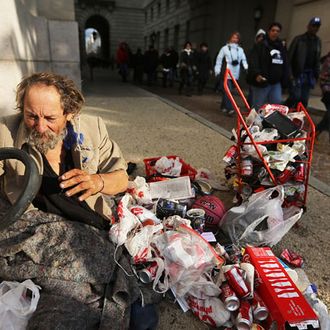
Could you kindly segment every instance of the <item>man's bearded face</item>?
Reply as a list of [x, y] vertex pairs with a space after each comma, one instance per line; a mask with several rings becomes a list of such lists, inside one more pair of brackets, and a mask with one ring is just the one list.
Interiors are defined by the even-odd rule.
[[28, 137], [28, 141], [29, 145], [34, 146], [40, 153], [45, 154], [50, 150], [53, 150], [60, 141], [63, 141], [66, 135], [66, 129], [64, 129], [58, 134], [49, 130], [43, 133], [41, 133], [36, 130], [32, 128]]

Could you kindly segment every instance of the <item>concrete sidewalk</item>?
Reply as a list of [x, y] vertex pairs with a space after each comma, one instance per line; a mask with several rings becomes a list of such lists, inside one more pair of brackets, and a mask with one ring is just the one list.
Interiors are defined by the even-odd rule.
[[[138, 169], [135, 174], [144, 175], [143, 158], [167, 155], [177, 155], [196, 168], [206, 167], [214, 173], [220, 181], [223, 180], [223, 170], [224, 166], [222, 160], [223, 154], [232, 142], [218, 131], [198, 121], [184, 113], [152, 94], [133, 85], [121, 83], [117, 76], [100, 76], [96, 73], [94, 82], [85, 82], [84, 87], [84, 93], [86, 100], [85, 112], [103, 117], [107, 125], [110, 137], [118, 142], [127, 161], [138, 163]], [[328, 236], [330, 229], [330, 217], [329, 198], [311, 187], [309, 188], [307, 211], [300, 221], [299, 227], [293, 228], [275, 248], [275, 252], [280, 252], [284, 248], [290, 248], [304, 257], [305, 263], [305, 270], [310, 280], [318, 286], [321, 299], [330, 307], [329, 268], [327, 260], [330, 260], [330, 254]], [[169, 325], [173, 326], [177, 329], [203, 329], [207, 327], [190, 314], [183, 314], [178, 306], [167, 301], [161, 304], [161, 319], [159, 329], [168, 329]]]

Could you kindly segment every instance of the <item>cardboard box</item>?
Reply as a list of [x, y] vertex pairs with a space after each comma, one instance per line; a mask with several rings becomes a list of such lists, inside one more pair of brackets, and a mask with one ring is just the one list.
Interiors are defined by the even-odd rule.
[[262, 299], [268, 308], [270, 315], [266, 321], [267, 329], [287, 330], [288, 329], [320, 329], [319, 321], [317, 316], [306, 300], [277, 259], [270, 248], [266, 247], [257, 248], [255, 247], [247, 247], [244, 261], [249, 262], [254, 265], [257, 275], [257, 280], [259, 284], [255, 289]]

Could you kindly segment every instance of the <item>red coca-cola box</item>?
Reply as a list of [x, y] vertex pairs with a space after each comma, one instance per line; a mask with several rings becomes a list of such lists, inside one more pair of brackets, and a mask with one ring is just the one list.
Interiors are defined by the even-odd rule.
[[256, 279], [258, 283], [255, 289], [269, 309], [269, 316], [265, 322], [266, 328], [271, 329], [285, 330], [290, 329], [320, 329], [319, 321], [317, 316], [306, 300], [303, 295], [296, 286], [269, 247], [247, 247], [244, 260], [254, 265], [257, 274]]

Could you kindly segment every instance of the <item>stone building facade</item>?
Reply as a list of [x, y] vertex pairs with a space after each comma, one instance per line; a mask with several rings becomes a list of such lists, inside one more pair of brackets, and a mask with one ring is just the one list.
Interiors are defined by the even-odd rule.
[[128, 0], [111, 1], [107, 0], [75, 0], [75, 10], [76, 20], [79, 26], [79, 37], [81, 60], [81, 66], [84, 73], [86, 68], [85, 30], [89, 28], [97, 30], [101, 38], [101, 51], [100, 58], [105, 66], [109, 65], [115, 55], [119, 42], [127, 42], [133, 52], [139, 47], [143, 48], [143, 30], [144, 24], [143, 7], [144, 1]]
[[1, 48], [0, 57], [0, 116], [7, 114], [12, 113], [15, 106], [15, 88], [23, 76], [38, 71], [53, 71], [58, 73], [67, 75], [76, 81], [79, 87], [81, 80], [80, 75], [78, 33], [78, 26], [74, 19], [74, 4], [73, 0], [60, 1], [61, 0], [9, 0], [1, 2], [0, 23], [1, 30], [0, 41]]
[[241, 42], [244, 47], [248, 48], [253, 45], [256, 29], [262, 26], [265, 26], [274, 19], [276, 6], [276, 0], [269, 0], [266, 5], [262, 8], [259, 0], [242, 1], [238, 0], [152, 0], [145, 4], [144, 13], [145, 24], [144, 27], [144, 44], [146, 48], [151, 42], [161, 51], [168, 46], [174, 46], [177, 50], [181, 49], [185, 41], [188, 40], [197, 45], [202, 42], [207, 42], [211, 53], [215, 56], [218, 51], [228, 39], [229, 35], [235, 31], [239, 31], [242, 37]]
[[305, 32], [309, 19], [314, 16], [320, 16], [322, 20], [322, 25], [319, 32], [323, 45], [323, 53], [330, 51], [330, 0], [270, 0], [266, 1], [254, 0], [243, 1], [239, 0], [151, 0], [145, 2], [144, 13], [144, 47], [152, 43], [161, 51], [168, 46], [173, 46], [179, 50], [187, 39], [194, 43], [208, 42], [211, 54], [215, 56], [221, 46], [225, 44], [230, 34], [234, 31], [239, 31], [241, 35], [241, 41], [243, 48], [248, 49], [252, 46], [257, 29], [262, 28], [266, 30], [268, 25], [273, 21], [277, 21], [283, 24], [282, 38], [286, 39], [289, 43], [295, 35]]

